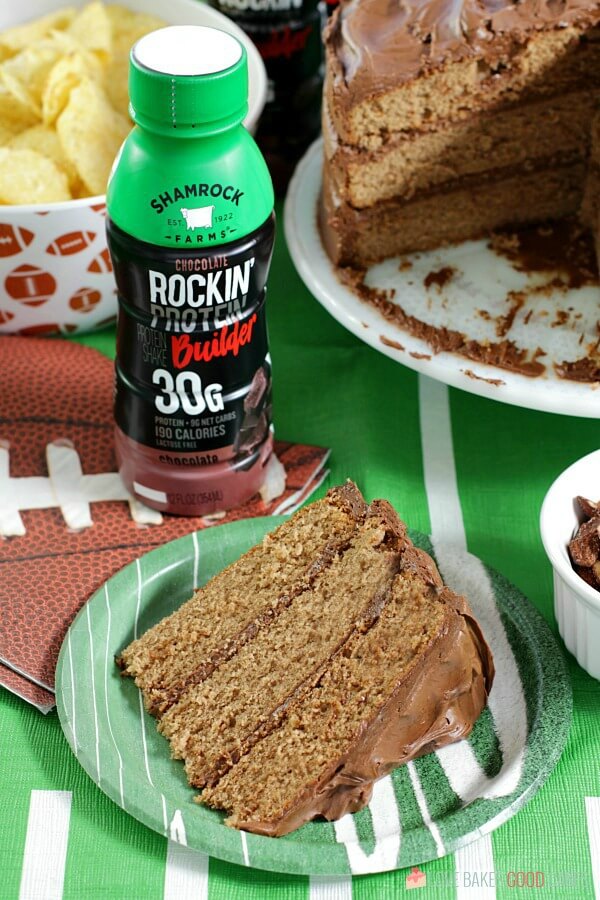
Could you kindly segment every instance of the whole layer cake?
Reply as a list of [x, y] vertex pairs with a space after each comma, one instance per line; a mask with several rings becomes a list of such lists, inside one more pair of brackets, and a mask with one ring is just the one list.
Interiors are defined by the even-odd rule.
[[578, 213], [583, 195], [590, 144], [590, 125], [600, 97], [600, 3], [589, 0], [462, 0], [346, 0], [337, 10], [326, 31], [326, 72], [323, 113], [325, 156], [321, 217], [321, 228], [329, 255], [338, 265], [359, 267], [391, 255], [426, 249], [483, 235], [502, 226], [539, 222]]
[[141, 687], [147, 708], [159, 718], [158, 729], [169, 740], [173, 757], [183, 760], [190, 784], [202, 790], [199, 801], [228, 812], [227, 824], [267, 835], [282, 835], [320, 814], [331, 820], [361, 808], [369, 801], [374, 781], [399, 764], [468, 735], [486, 702], [494, 674], [491, 653], [465, 600], [444, 587], [432, 559], [412, 544], [403, 524], [387, 501], [377, 500], [367, 506], [356, 486], [348, 483], [300, 511], [227, 569], [215, 576], [192, 599], [121, 652], [120, 665]]

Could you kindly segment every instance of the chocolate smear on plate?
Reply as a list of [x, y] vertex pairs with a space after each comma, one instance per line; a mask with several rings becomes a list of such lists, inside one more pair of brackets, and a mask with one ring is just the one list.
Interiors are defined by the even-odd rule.
[[379, 335], [379, 340], [385, 345], [400, 351], [404, 351], [404, 346], [400, 343], [396, 341], [392, 340], [388, 338], [384, 335]]
[[391, 302], [395, 292], [370, 287], [365, 282], [366, 270], [349, 267], [339, 267], [337, 271], [339, 279], [362, 300], [377, 309], [384, 318], [413, 336], [426, 342], [436, 354], [443, 351], [453, 352], [466, 358], [532, 377], [540, 377], [545, 371], [545, 367], [538, 359], [546, 353], [540, 348], [533, 352], [518, 348], [514, 342], [507, 340], [484, 343], [469, 339], [461, 332], [443, 327], [433, 326], [409, 314], [398, 304]]
[[[540, 273], [548, 276], [542, 282], [507, 294], [508, 311], [503, 315], [493, 318], [487, 310], [477, 310], [482, 319], [494, 320], [499, 341], [475, 341], [459, 331], [429, 324], [406, 312], [399, 304], [391, 302], [396, 292], [372, 288], [365, 284], [366, 270], [347, 267], [337, 269], [340, 280], [361, 299], [377, 309], [385, 318], [413, 336], [426, 342], [436, 354], [442, 351], [454, 352], [463, 357], [531, 377], [540, 377], [547, 369], [539, 359], [547, 354], [540, 348], [534, 351], [523, 349], [507, 338], [518, 314], [530, 295], [546, 295], [551, 297], [555, 292], [600, 285], [597, 261], [592, 235], [573, 217], [556, 222], [498, 231], [489, 239], [488, 246], [497, 254], [507, 259], [516, 270], [529, 274]], [[600, 348], [582, 336], [580, 342], [585, 353], [581, 358], [554, 363], [555, 373], [562, 379], [586, 383], [600, 383]], [[454, 267], [446, 266], [429, 273], [423, 280], [425, 287], [436, 286], [440, 292], [456, 273]], [[569, 327], [571, 316], [565, 311], [557, 310], [551, 328]], [[529, 322], [533, 311], [529, 308], [521, 319], [526, 326]], [[409, 267], [402, 262], [399, 267], [401, 271]]]
[[494, 386], [500, 386], [505, 384], [504, 380], [497, 378], [489, 378], [478, 375], [471, 369], [464, 369], [460, 371], [462, 371], [465, 375], [473, 380], [479, 380]]
[[514, 323], [515, 318], [518, 312], [523, 306], [526, 300], [526, 294], [521, 291], [510, 291], [506, 298], [510, 305], [508, 312], [503, 316], [496, 317], [496, 334], [500, 337], [505, 337], [508, 332]]
[[453, 277], [456, 271], [455, 267], [446, 266], [436, 271], [431, 271], [424, 279], [424, 286], [428, 288], [435, 285], [441, 293], [441, 291], [445, 285], [449, 283]]
[[496, 232], [489, 241], [489, 247], [497, 254], [506, 258], [517, 270], [528, 273], [541, 272], [558, 272], [565, 287], [570, 288], [578, 288], [599, 283], [596, 256], [592, 236], [576, 219], [568, 218], [561, 221], [523, 228], [518, 230], [504, 230]]
[[585, 383], [595, 383], [600, 382], [600, 358], [583, 357], [573, 361], [564, 361], [554, 366], [556, 372], [558, 376], [564, 379]]

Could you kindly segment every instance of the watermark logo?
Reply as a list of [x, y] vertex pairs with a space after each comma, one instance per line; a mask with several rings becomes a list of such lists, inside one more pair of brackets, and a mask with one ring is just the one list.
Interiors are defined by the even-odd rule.
[[506, 875], [506, 883], [508, 888], [544, 888], [546, 881], [544, 873], [540, 871], [529, 871], [520, 870], [516, 871], [508, 871]]
[[425, 873], [417, 867], [413, 867], [410, 873], [406, 876], [406, 880], [405, 884], [407, 889], [424, 888], [427, 882], [427, 877]]

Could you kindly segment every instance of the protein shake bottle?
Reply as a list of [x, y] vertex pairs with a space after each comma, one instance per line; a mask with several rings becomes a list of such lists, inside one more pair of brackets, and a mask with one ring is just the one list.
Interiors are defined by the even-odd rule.
[[260, 151], [241, 123], [247, 111], [247, 59], [242, 45], [227, 33], [201, 26], [174, 26], [147, 34], [132, 48], [130, 66], [131, 113], [136, 125], [122, 147], [109, 183], [107, 234], [119, 295], [115, 396], [116, 450], [121, 475], [130, 491], [146, 504], [166, 512], [185, 515], [204, 515], [244, 503], [261, 487], [272, 446], [271, 409], [271, 371], [265, 314], [266, 283], [274, 241], [273, 191], [270, 176]]

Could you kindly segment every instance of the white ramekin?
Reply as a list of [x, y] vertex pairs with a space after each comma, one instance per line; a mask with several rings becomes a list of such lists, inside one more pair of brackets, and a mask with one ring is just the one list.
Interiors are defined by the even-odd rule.
[[600, 500], [600, 449], [580, 459], [563, 471], [550, 487], [543, 502], [540, 517], [541, 536], [546, 553], [553, 567], [554, 581], [554, 608], [559, 630], [567, 648], [576, 658], [579, 664], [594, 678], [600, 679], [600, 593], [590, 586], [576, 574], [572, 567], [568, 554], [567, 546], [582, 518], [575, 500], [578, 494], [594, 501]]

